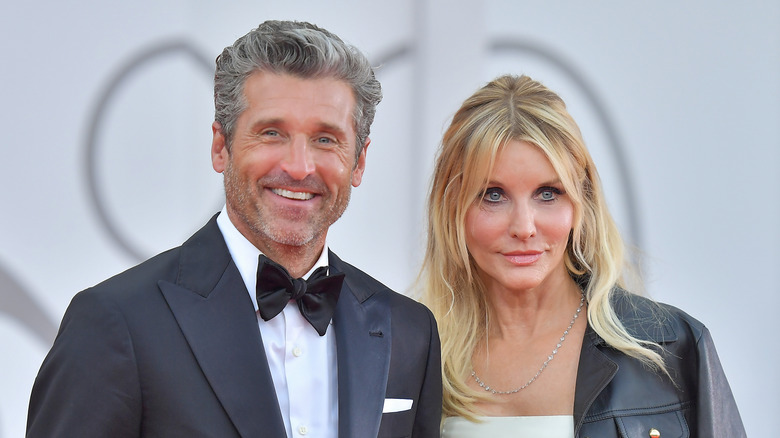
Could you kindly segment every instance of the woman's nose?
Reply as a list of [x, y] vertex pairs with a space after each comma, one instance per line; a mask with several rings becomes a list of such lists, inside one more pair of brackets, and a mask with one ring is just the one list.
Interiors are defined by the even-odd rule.
[[535, 217], [533, 209], [527, 205], [519, 205], [513, 208], [509, 231], [511, 236], [514, 238], [523, 239], [528, 239], [536, 234], [535, 221]]

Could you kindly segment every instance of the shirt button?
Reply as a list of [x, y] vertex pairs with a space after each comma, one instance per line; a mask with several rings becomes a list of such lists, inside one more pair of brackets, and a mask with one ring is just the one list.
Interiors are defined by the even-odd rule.
[[306, 426], [302, 425], [298, 427], [298, 431], [300, 435], [305, 435], [308, 433], [308, 429]]
[[300, 357], [303, 353], [302, 349], [299, 347], [294, 347], [292, 351], [292, 354], [296, 357]]

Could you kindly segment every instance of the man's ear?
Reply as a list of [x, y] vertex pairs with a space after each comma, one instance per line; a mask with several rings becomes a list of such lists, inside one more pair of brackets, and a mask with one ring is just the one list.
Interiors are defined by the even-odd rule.
[[226, 169], [229, 158], [229, 151], [227, 147], [227, 141], [226, 139], [220, 123], [215, 120], [212, 125], [213, 138], [212, 139], [211, 153], [212, 165], [216, 172], [221, 173]]
[[352, 186], [357, 187], [361, 184], [364, 170], [365, 170], [366, 160], [366, 155], [368, 147], [371, 141], [370, 138], [367, 138], [363, 147], [357, 159], [356, 165], [352, 173]]

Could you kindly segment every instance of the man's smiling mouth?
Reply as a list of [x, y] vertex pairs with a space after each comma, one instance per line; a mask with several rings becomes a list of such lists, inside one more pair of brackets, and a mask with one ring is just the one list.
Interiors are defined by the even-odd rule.
[[309, 200], [314, 198], [314, 194], [309, 192], [297, 192], [283, 189], [279, 188], [272, 188], [271, 191], [275, 194], [289, 199], [298, 200]]

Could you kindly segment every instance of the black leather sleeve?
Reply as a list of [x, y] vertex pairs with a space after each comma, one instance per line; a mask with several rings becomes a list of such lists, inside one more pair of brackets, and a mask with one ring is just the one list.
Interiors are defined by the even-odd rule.
[[704, 327], [697, 342], [699, 363], [698, 376], [699, 376], [698, 391], [696, 406], [698, 426], [698, 436], [705, 437], [726, 437], [733, 438], [746, 437], [746, 433], [734, 398], [718, 357], [710, 332]]

